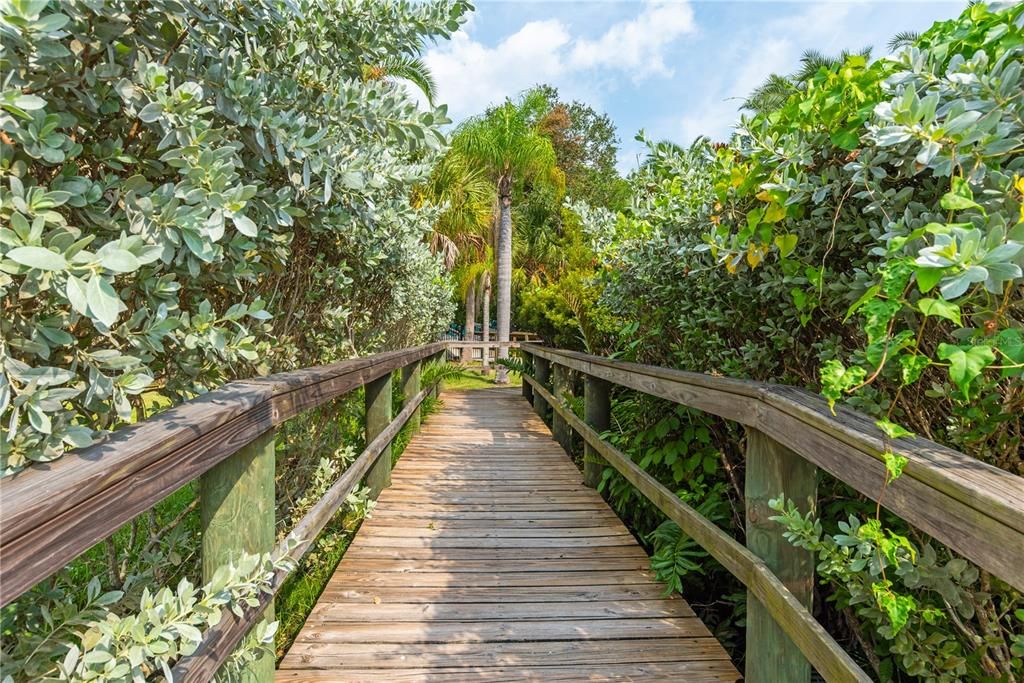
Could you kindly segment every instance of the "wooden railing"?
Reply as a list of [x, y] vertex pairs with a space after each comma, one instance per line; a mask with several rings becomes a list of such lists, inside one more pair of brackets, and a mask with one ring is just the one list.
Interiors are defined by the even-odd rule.
[[[815, 508], [817, 470], [822, 469], [886, 508], [1016, 588], [1024, 591], [1024, 479], [922, 438], [887, 441], [869, 417], [839, 407], [835, 416], [821, 398], [797, 388], [711, 376], [613, 360], [524, 343], [519, 350], [533, 375], [524, 375], [523, 394], [543, 417], [551, 409], [552, 434], [567, 448], [572, 430], [586, 443], [585, 481], [595, 487], [607, 462], [748, 588], [746, 682], [809, 681], [811, 665], [828, 681], [868, 681], [872, 680], [815, 620], [809, 610], [814, 580], [814, 557], [782, 539], [782, 526], [772, 521], [768, 500], [782, 496], [795, 501], [804, 513]], [[611, 384], [636, 390], [740, 423], [746, 428], [746, 547], [685, 503], [599, 435], [609, 428]], [[570, 370], [584, 376], [584, 419], [580, 419], [563, 399], [571, 393]], [[889, 447], [909, 459], [902, 476], [886, 485], [885, 453]]]
[[[277, 427], [288, 419], [365, 385], [366, 448], [317, 504], [298, 522], [290, 534], [300, 542], [287, 553], [294, 561], [300, 559], [359, 482], [364, 479], [375, 495], [390, 482], [391, 443], [406, 423], [418, 424], [420, 403], [437, 387], [421, 387], [421, 361], [442, 356], [446, 344], [440, 342], [412, 349], [390, 352], [325, 366], [232, 383], [111, 435], [107, 440], [51, 463], [35, 465], [0, 482], [0, 606], [5, 605], [140, 514], [194, 479], [200, 479], [200, 513], [203, 525], [202, 551], [203, 581], [208, 581], [219, 566], [243, 553], [285, 554], [285, 542], [275, 547], [274, 436]], [[258, 606], [246, 610], [241, 618], [227, 611], [218, 625], [208, 630], [196, 653], [177, 662], [173, 670], [175, 681], [209, 681], [236, 646], [269, 608], [288, 571], [279, 571]], [[392, 419], [392, 373], [401, 369], [403, 409]], [[269, 681], [266, 669], [257, 678]]]

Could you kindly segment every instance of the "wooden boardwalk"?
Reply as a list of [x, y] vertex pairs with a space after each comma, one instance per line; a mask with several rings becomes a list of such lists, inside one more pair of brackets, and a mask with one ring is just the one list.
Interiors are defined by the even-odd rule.
[[406, 449], [393, 474], [393, 485], [382, 493], [372, 518], [365, 522], [277, 673], [277, 681], [525, 681], [671, 680], [676, 682], [735, 681], [740, 678], [725, 652], [682, 598], [667, 597], [648, 569], [647, 555], [599, 495], [582, 484], [582, 476], [515, 388], [444, 394], [445, 409], [431, 417]]

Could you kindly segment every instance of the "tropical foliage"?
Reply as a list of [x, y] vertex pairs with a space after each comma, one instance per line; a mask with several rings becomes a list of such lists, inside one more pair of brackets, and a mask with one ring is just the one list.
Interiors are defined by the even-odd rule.
[[88, 444], [97, 432], [140, 418], [156, 395], [174, 403], [234, 376], [338, 358], [384, 343], [403, 345], [427, 338], [450, 316], [449, 297], [437, 263], [422, 242], [432, 222], [430, 212], [410, 205], [410, 189], [429, 175], [435, 152], [443, 147], [444, 108], [420, 112], [404, 87], [386, 79], [364, 80], [363, 68], [415, 55], [423, 40], [455, 30], [466, 3], [281, 3], [259, 0], [243, 3], [59, 3], [34, 0], [0, 5], [7, 76], [1, 96], [4, 182], [0, 194], [0, 294], [4, 301], [0, 403], [4, 415], [3, 468], [9, 472]]
[[[465, 121], [456, 132], [453, 144], [454, 152], [482, 170], [493, 184], [497, 198], [497, 228], [494, 240], [496, 268], [497, 342], [508, 342], [511, 329], [512, 266], [513, 238], [512, 203], [516, 183], [541, 183], [561, 192], [565, 177], [557, 166], [551, 142], [535, 125], [535, 116], [546, 106], [546, 100], [538, 90], [527, 92], [519, 101], [508, 101], [478, 117]], [[496, 382], [507, 383], [507, 373], [504, 365], [499, 365]], [[499, 359], [507, 358], [507, 346], [499, 349]], [[473, 316], [467, 313], [467, 323], [472, 323]]]
[[[321, 363], [434, 339], [452, 316], [451, 287], [428, 239], [444, 207], [418, 201], [414, 189], [426, 183], [446, 146], [444, 107], [419, 107], [409, 88], [434, 89], [418, 55], [426, 42], [451, 35], [471, 6], [462, 0], [380, 3], [355, 0], [87, 2], [0, 0], [3, 78], [0, 88], [0, 369], [0, 466], [5, 474], [61, 457], [110, 431], [235, 378]], [[266, 558], [240, 558], [202, 590], [198, 578], [195, 490], [188, 486], [3, 612], [3, 674], [16, 680], [73, 679], [138, 680], [158, 673], [195, 647], [201, 630], [266, 587]], [[331, 421], [314, 414], [288, 424], [296, 437], [279, 442], [278, 519], [292, 519], [348, 457], [338, 443], [359, 444], [361, 425], [344, 415], [357, 396], [335, 404]], [[325, 558], [366, 508], [357, 496], [348, 514], [305, 562]], [[239, 657], [253, 657], [275, 640], [269, 624]]]
[[[915, 432], [1022, 475], [1024, 248], [1024, 100], [1020, 77], [1024, 53], [1024, 8], [975, 5], [956, 19], [937, 24], [920, 36], [902, 36], [895, 56], [871, 62], [863, 53], [849, 53], [833, 59], [810, 55], [799, 75], [774, 78], [747, 101], [750, 110], [727, 143], [698, 140], [690, 149], [650, 142], [648, 160], [632, 178], [632, 205], [620, 214], [580, 209], [600, 262], [598, 309], [619, 320], [619, 331], [605, 348], [624, 357], [697, 371], [805, 385], [874, 416], [890, 438]], [[882, 680], [1020, 680], [1024, 672], [1020, 651], [1020, 594], [836, 483], [827, 481], [818, 517], [802, 517], [780, 499], [777, 509], [794, 542], [817, 553], [828, 628], [851, 644]], [[635, 406], [652, 400], [622, 396], [615, 409], [619, 444], [706, 514], [742, 535], [741, 432], [698, 414]], [[671, 582], [721, 598], [729, 581], [677, 532], [661, 526], [652, 536], [660, 571]], [[660, 522], [612, 475], [605, 483], [618, 505], [644, 530]], [[904, 460], [895, 452], [889, 459], [891, 477], [898, 477]]]

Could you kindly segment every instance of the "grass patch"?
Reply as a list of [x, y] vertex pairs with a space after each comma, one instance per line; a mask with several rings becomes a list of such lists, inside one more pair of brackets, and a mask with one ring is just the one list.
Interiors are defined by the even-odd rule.
[[481, 374], [479, 365], [465, 367], [459, 376], [452, 378], [444, 378], [443, 385], [444, 390], [467, 390], [493, 388], [500, 386], [517, 387], [521, 386], [522, 382], [521, 376], [517, 373], [512, 371], [508, 372], [509, 383], [505, 385], [497, 385], [494, 381], [494, 372], [486, 376]]

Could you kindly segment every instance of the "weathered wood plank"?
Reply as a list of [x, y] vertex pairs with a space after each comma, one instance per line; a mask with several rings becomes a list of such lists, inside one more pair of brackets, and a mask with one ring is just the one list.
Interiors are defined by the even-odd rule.
[[[770, 501], [781, 496], [794, 502], [803, 514], [816, 511], [816, 467], [758, 430], [748, 428], [744, 492], [745, 504], [746, 544], [786, 586], [797, 599], [810, 611], [815, 574], [813, 553], [794, 546], [782, 537], [782, 526], [770, 519], [775, 514], [768, 505]], [[747, 683], [769, 683], [781, 679], [794, 683], [809, 683], [812, 668], [797, 645], [789, 638], [770, 612], [752, 592], [747, 593], [746, 679]]]
[[[569, 411], [555, 405], [555, 410], [561, 409], [567, 421], [614, 467], [636, 488], [744, 584], [762, 603], [820, 673], [829, 681], [855, 681], [859, 683], [869, 683], [871, 679], [834, 640], [803, 606], [800, 602], [757, 556], [681, 500], [625, 455], [601, 439], [599, 434]], [[534, 385], [535, 395], [542, 395], [548, 401], [552, 401], [551, 395], [532, 378], [524, 377]]]
[[[691, 672], [690, 680], [734, 681], [739, 677], [724, 651], [681, 598], [667, 598], [649, 568], [649, 560], [632, 535], [593, 489], [583, 487], [581, 474], [512, 389], [444, 395], [446, 409], [426, 422], [407, 448], [392, 474], [393, 486], [381, 493], [375, 513], [363, 524], [277, 675], [285, 681], [290, 669], [318, 670], [339, 680], [405, 680], [430, 680], [432, 670], [447, 680], [463, 673], [487, 672], [480, 680], [580, 680], [625, 666], [636, 676], [652, 675], [651, 680]], [[570, 673], [552, 667], [578, 661]], [[675, 667], [653, 673], [661, 665]]]
[[380, 376], [445, 348], [443, 342], [390, 353], [230, 384], [119, 431], [94, 446], [71, 453], [55, 462], [36, 465], [0, 481], [0, 497], [5, 501], [0, 512], [0, 606], [7, 603], [160, 500], [195, 479], [264, 432], [303, 411], [326, 402]]
[[[389, 425], [392, 419], [392, 377], [390, 373], [368, 383], [365, 387], [365, 439], [368, 444]], [[392, 460], [390, 442], [384, 448], [367, 475], [366, 484], [370, 489], [371, 498], [377, 498], [380, 494], [391, 482]]]
[[[221, 567], [237, 560], [242, 553], [257, 554], [269, 553], [273, 549], [275, 538], [275, 430], [268, 431], [204, 474], [200, 481], [200, 514], [202, 529], [202, 544], [201, 561], [203, 582], [210, 582]], [[268, 657], [249, 664], [244, 671], [247, 678], [257, 683], [264, 683], [273, 679], [274, 664]], [[271, 620], [275, 619], [272, 601], [262, 613], [262, 617]]]
[[341, 669], [345, 667], [373, 667], [377, 661], [380, 667], [394, 670], [425, 667], [437, 668], [513, 666], [541, 667], [562, 665], [583, 666], [588, 664], [606, 666], [624, 663], [691, 661], [696, 662], [728, 662], [714, 638], [665, 638], [645, 639], [642, 648], [630, 640], [612, 639], [553, 641], [476, 643], [472, 642], [434, 643], [297, 643], [284, 658], [278, 677], [287, 669], [298, 666], [304, 668], [318, 667]]
[[[476, 642], [593, 640], [598, 639], [637, 639], [662, 637], [669, 632], [684, 637], [710, 637], [709, 631], [698, 618], [620, 618], [613, 619], [546, 620], [456, 621], [429, 622], [421, 621], [376, 623], [372, 622], [337, 624], [313, 621], [306, 624], [297, 637], [296, 642], [341, 643], [365, 642], [374, 643]], [[544, 603], [546, 610], [553, 603]], [[634, 645], [642, 648], [642, 643]]]
[[[557, 362], [589, 375], [714, 414], [762, 431], [868, 497], [876, 499], [884, 481], [885, 437], [869, 417], [840, 407], [834, 417], [823, 399], [800, 389], [648, 366], [526, 344], [523, 349], [548, 363]], [[1024, 479], [923, 438], [899, 439], [891, 445], [909, 460], [903, 475], [886, 488], [882, 503], [891, 511], [1019, 589], [1024, 590], [1024, 564], [1019, 553], [1007, 553], [1005, 548], [1024, 548]], [[535, 392], [534, 402], [544, 402]]]
[[557, 602], [507, 602], [497, 611], [493, 603], [438, 603], [427, 605], [385, 602], [356, 605], [340, 603], [321, 603], [312, 612], [306, 623], [395, 622], [408, 622], [414, 619], [422, 622], [455, 621], [505, 621], [521, 619], [538, 620], [571, 619], [617, 619], [625, 617], [648, 618], [694, 618], [694, 612], [683, 600], [657, 600], [609, 601], [602, 600]]
[[[344, 670], [343, 681], [385, 681], [399, 683], [422, 683], [443, 680], [450, 683], [469, 683], [485, 681], [491, 683], [531, 681], [560, 682], [577, 681], [615, 681], [632, 680], [698, 683], [716, 683], [735, 681], [735, 674], [730, 663], [717, 661], [688, 662], [667, 662], [601, 666], [600, 670], [582, 675], [578, 666], [511, 667], [493, 667], [474, 669], [464, 668], [403, 669], [399, 670], [373, 668]], [[280, 674], [280, 680], [296, 683], [304, 682], [339, 681], [338, 672], [317, 669], [305, 670], [295, 669]]]

